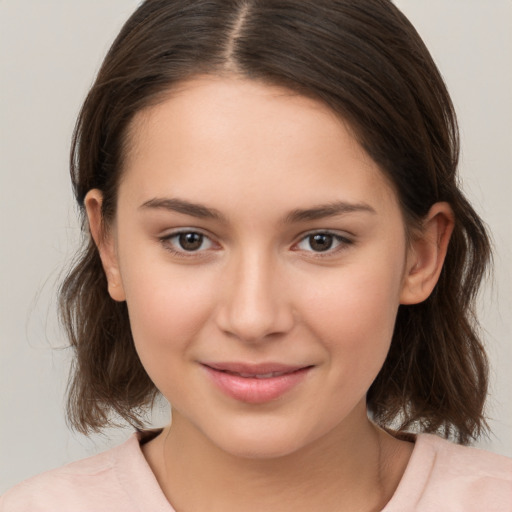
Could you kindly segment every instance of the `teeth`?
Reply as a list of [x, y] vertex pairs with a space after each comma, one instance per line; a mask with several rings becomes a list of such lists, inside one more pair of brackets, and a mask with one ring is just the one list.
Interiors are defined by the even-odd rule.
[[284, 374], [281, 372], [272, 372], [270, 373], [258, 375], [254, 376], [258, 379], [264, 379], [279, 376]]
[[286, 373], [284, 372], [269, 372], [271, 373], [261, 374], [237, 373], [232, 373], [235, 375], [242, 376], [240, 377], [247, 378], [266, 379], [283, 375]]

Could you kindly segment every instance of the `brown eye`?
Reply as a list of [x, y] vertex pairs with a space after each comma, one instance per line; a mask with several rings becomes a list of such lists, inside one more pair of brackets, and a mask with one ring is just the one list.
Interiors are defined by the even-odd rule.
[[335, 254], [353, 244], [352, 240], [340, 234], [334, 233], [328, 231], [322, 232], [318, 232], [311, 233], [303, 237], [296, 246], [294, 250], [300, 250], [302, 251], [320, 255], [322, 252], [326, 256]]
[[185, 251], [195, 251], [201, 248], [204, 238], [202, 234], [194, 232], [185, 232], [187, 233], [182, 233], [178, 235], [178, 242], [180, 247]]
[[321, 252], [329, 250], [333, 245], [334, 240], [334, 236], [330, 234], [322, 233], [311, 235], [308, 238], [309, 245], [313, 251], [317, 252]]
[[191, 230], [181, 230], [168, 234], [160, 238], [160, 241], [164, 249], [170, 252], [175, 256], [184, 257], [199, 257], [211, 251], [221, 249], [218, 245], [214, 243], [210, 237], [200, 232]]

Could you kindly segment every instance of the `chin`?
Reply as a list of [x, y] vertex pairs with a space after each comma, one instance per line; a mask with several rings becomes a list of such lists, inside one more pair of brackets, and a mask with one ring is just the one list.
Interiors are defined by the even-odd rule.
[[240, 425], [210, 434], [204, 433], [219, 449], [235, 457], [261, 460], [285, 457], [299, 451], [313, 441], [311, 433], [305, 432], [294, 432], [290, 425], [276, 425], [274, 421], [264, 425]]

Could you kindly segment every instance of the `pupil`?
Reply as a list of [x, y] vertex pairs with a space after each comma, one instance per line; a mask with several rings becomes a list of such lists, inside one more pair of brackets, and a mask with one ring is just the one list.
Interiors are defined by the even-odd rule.
[[196, 233], [184, 233], [179, 235], [179, 243], [181, 247], [185, 250], [190, 251], [198, 250], [201, 246], [203, 241], [203, 235]]
[[315, 234], [310, 237], [310, 245], [313, 250], [321, 252], [330, 249], [333, 243], [333, 236], [328, 234]]

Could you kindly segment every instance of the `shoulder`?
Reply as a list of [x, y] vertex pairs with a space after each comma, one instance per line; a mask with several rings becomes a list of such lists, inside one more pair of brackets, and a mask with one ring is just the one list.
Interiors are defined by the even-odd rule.
[[[407, 501], [409, 506], [402, 509], [426, 512], [442, 510], [448, 512], [512, 512], [512, 459], [476, 448], [457, 445], [433, 435], [418, 435], [410, 461], [396, 494], [397, 504]], [[414, 507], [410, 507], [410, 503], [415, 503]], [[403, 510], [399, 507], [395, 510]]]
[[[433, 472], [444, 478], [453, 476], [459, 478], [464, 477], [474, 482], [482, 481], [501, 483], [509, 489], [512, 484], [512, 459], [486, 451], [477, 448], [457, 445], [433, 435], [420, 436], [419, 442], [434, 455]], [[512, 500], [512, 492], [508, 496]]]
[[39, 475], [19, 484], [11, 489], [0, 498], [0, 512], [55, 512], [62, 511], [71, 512], [117, 510], [120, 503], [126, 502], [126, 493], [121, 482], [118, 469], [123, 462], [129, 459], [140, 450], [137, 437], [134, 435], [122, 445], [100, 454]]

